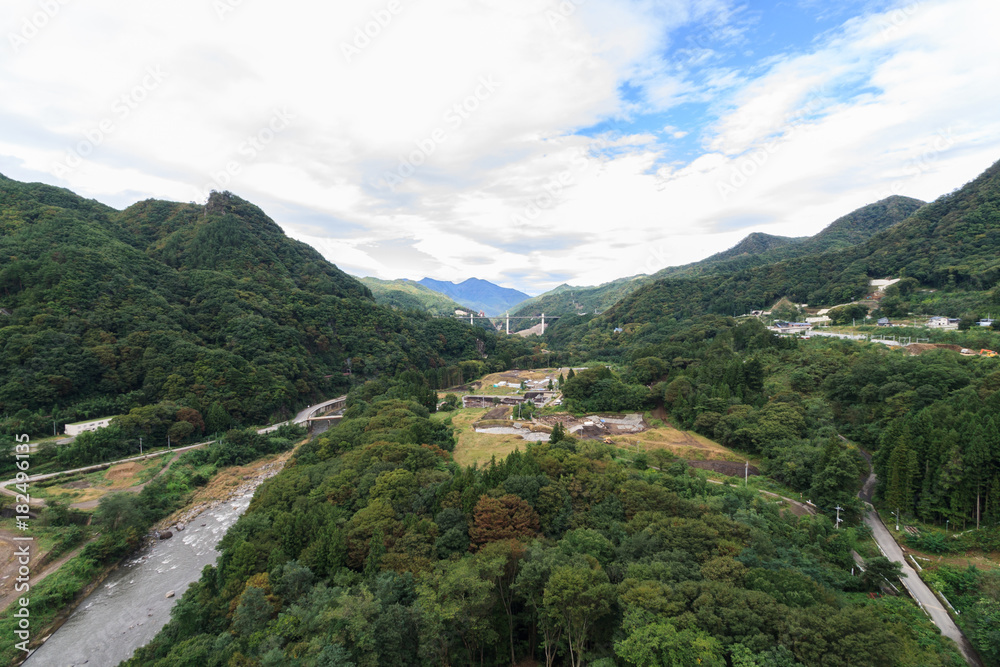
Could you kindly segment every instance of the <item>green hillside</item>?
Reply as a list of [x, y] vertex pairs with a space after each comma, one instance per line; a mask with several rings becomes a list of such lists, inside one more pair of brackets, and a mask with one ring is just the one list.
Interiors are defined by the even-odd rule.
[[[678, 318], [705, 313], [739, 314], [774, 303], [784, 297], [795, 303], [808, 303], [812, 306], [830, 306], [862, 298], [869, 290], [869, 280], [886, 276], [912, 278], [891, 293], [893, 307], [905, 313], [909, 310], [942, 309], [958, 316], [957, 309], [985, 313], [987, 306], [997, 303], [994, 290], [1000, 275], [1000, 163], [957, 191], [918, 209], [914, 214], [860, 244], [720, 274], [669, 277], [646, 284], [610, 309], [603, 318], [609, 326], [649, 321], [665, 317]], [[820, 244], [835, 247], [847, 241], [845, 234], [837, 234]], [[909, 206], [904, 206], [896, 212], [901, 216]], [[898, 297], [901, 288], [906, 298]]]
[[545, 293], [527, 300], [518, 305], [512, 315], [524, 316], [537, 315], [541, 313], [556, 314], [601, 312], [648, 281], [648, 276], [639, 275], [619, 279], [597, 286], [577, 287], [563, 284]]
[[654, 274], [652, 278], [663, 278], [673, 276], [691, 276], [734, 272], [744, 269], [829, 251], [847, 248], [863, 243], [878, 233], [900, 223], [926, 204], [916, 199], [898, 196], [893, 196], [854, 211], [838, 219], [812, 237], [789, 238], [757, 233], [750, 235], [733, 248], [692, 264], [676, 267], [669, 267]]
[[0, 432], [51, 433], [52, 424], [125, 413], [136, 407], [163, 403], [217, 416], [214, 424], [259, 423], [287, 415], [315, 399], [343, 392], [352, 381], [418, 368], [436, 376], [457, 360], [489, 358], [500, 366], [527, 351], [497, 352], [497, 337], [457, 321], [398, 313], [375, 304], [369, 290], [304, 244], [290, 239], [257, 207], [229, 193], [213, 193], [205, 206], [149, 200], [118, 211], [56, 187], [0, 180], [0, 397]]
[[924, 206], [924, 202], [907, 197], [893, 196], [879, 202], [866, 206], [838, 219], [812, 237], [789, 238], [760, 233], [752, 233], [732, 248], [695, 263], [666, 268], [650, 276], [642, 275], [619, 279], [596, 287], [574, 287], [563, 285], [521, 304], [518, 309], [517, 315], [584, 313], [603, 312], [633, 292], [663, 278], [731, 274], [753, 267], [848, 247], [864, 242], [874, 235], [899, 223]]
[[402, 279], [392, 280], [384, 280], [373, 277], [358, 278], [361, 283], [368, 287], [377, 303], [397, 310], [426, 312], [435, 316], [446, 316], [453, 315], [455, 310], [471, 311], [471, 307], [465, 307], [457, 303], [448, 297], [432, 290], [414, 281]]

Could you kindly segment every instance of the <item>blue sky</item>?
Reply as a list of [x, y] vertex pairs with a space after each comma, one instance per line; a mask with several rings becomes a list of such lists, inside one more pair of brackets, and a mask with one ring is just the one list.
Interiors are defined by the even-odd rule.
[[693, 261], [730, 247], [754, 230], [791, 236], [812, 235], [841, 215], [895, 193], [930, 200], [964, 184], [1000, 157], [1000, 88], [994, 85], [1000, 45], [990, 31], [1000, 13], [994, 0], [841, 1], [635, 0], [366, 0], [333, 6], [294, 0], [276, 6], [244, 0], [157, 0], [141, 3], [56, 1], [45, 13], [35, 0], [8, 0], [0, 26], [0, 85], [7, 93], [0, 100], [0, 172], [14, 179], [56, 184], [120, 208], [149, 197], [202, 202], [210, 189], [228, 189], [260, 205], [291, 236], [303, 240], [350, 273], [388, 278], [486, 279], [536, 295], [563, 282], [583, 286]]

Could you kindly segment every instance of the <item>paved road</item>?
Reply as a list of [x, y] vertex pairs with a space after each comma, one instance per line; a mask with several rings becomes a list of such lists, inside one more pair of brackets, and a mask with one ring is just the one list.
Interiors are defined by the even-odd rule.
[[300, 424], [306, 422], [317, 413], [321, 412], [328, 406], [337, 402], [346, 400], [346, 395], [343, 395], [315, 405], [312, 405], [301, 411], [289, 422], [284, 422], [270, 426], [260, 430], [261, 433], [270, 432], [276, 430], [281, 426], [290, 423]]
[[920, 604], [944, 635], [954, 640], [968, 663], [976, 667], [983, 667], [970, 643], [944, 608], [942, 603], [911, 567], [907, 564], [902, 550], [876, 512], [870, 507], [866, 514], [865, 523], [871, 528], [875, 539], [884, 555], [890, 560], [902, 564], [902, 574], [901, 581], [913, 598]]
[[[74, 469], [39, 475], [32, 476], [27, 480], [31, 483], [55, 477], [83, 472], [92, 472], [123, 463], [139, 461], [158, 456], [183, 452], [210, 444], [215, 440], [182, 447], [169, 449], [144, 455], [136, 456]], [[302, 423], [306, 421], [316, 413], [321, 411], [329, 405], [346, 399], [346, 394], [339, 397], [311, 406], [300, 412], [290, 422], [295, 423]], [[17, 491], [6, 487], [16, 483], [16, 478], [0, 482], [0, 493], [13, 496], [17, 496]], [[45, 506], [45, 502], [40, 498], [31, 498], [30, 505], [38, 507]], [[271, 432], [287, 422], [259, 429], [259, 433]]]
[[966, 661], [974, 667], [984, 667], [971, 644], [944, 608], [943, 604], [930, 588], [924, 583], [906, 561], [903, 551], [870, 503], [876, 480], [874, 472], [871, 468], [871, 455], [860, 449], [869, 463], [870, 473], [859, 495], [868, 507], [864, 521], [872, 530], [873, 536], [881, 551], [890, 560], [902, 565], [901, 582], [910, 594], [921, 606], [945, 636], [954, 640]]

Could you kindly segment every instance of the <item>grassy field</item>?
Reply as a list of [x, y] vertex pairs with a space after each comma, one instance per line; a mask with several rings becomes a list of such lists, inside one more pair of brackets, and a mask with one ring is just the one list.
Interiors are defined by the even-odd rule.
[[[690, 432], [680, 431], [668, 426], [663, 426], [640, 433], [609, 436], [615, 445], [633, 451], [650, 451], [656, 449], [666, 450], [678, 457], [690, 460], [712, 460], [742, 462], [747, 458], [743, 455], [732, 451], [700, 435]], [[472, 423], [481, 419], [489, 410], [469, 408], [449, 412], [435, 413], [434, 418], [442, 421], [450, 417], [456, 429], [457, 444], [452, 458], [461, 465], [485, 464], [494, 454], [499, 460], [518, 448], [525, 449], [526, 442], [517, 435], [476, 433], [472, 428]]]
[[144, 461], [130, 462], [116, 465], [106, 469], [85, 474], [62, 477], [33, 483], [32, 487], [33, 495], [41, 498], [56, 499], [70, 503], [74, 503], [98, 500], [108, 493], [121, 490], [147, 482], [163, 469], [172, 458], [169, 454]]
[[454, 460], [462, 466], [481, 465], [488, 463], [494, 455], [500, 460], [518, 448], [524, 450], [527, 442], [517, 435], [498, 435], [474, 432], [472, 423], [482, 418], [489, 410], [471, 408], [442, 413], [436, 413], [433, 417], [442, 421], [450, 417], [454, 426], [457, 444], [453, 453]]
[[746, 458], [696, 433], [678, 430], [668, 426], [663, 426], [640, 433], [609, 436], [616, 446], [645, 451], [664, 449], [678, 457], [689, 460], [717, 460], [741, 462]]

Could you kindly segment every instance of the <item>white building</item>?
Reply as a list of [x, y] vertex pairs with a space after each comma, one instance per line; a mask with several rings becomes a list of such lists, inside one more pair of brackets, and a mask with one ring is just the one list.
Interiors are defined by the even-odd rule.
[[65, 425], [65, 434], [75, 436], [85, 431], [94, 431], [109, 426], [111, 421], [115, 417], [109, 417], [96, 420]]
[[949, 318], [940, 316], [930, 317], [927, 323], [927, 327], [931, 328], [948, 329], [957, 329], [959, 325], [959, 319], [955, 318]]

